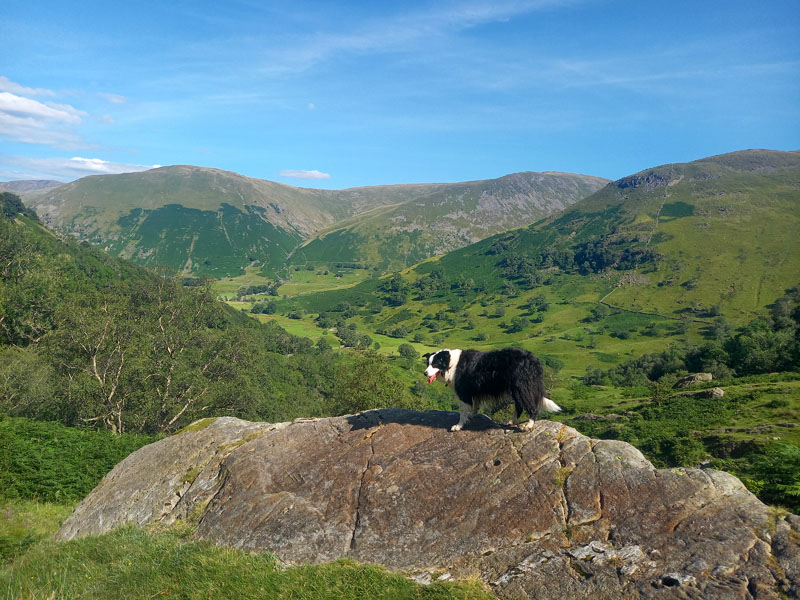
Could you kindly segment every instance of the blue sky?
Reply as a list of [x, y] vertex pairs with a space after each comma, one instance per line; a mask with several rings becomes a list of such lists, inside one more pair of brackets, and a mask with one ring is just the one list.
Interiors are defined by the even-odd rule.
[[748, 148], [800, 150], [800, 2], [662, 2], [586, 0], [521, 0], [429, 2], [171, 1], [122, 3], [45, 1], [5, 3], [0, 21], [0, 180], [51, 178], [67, 181], [91, 174], [141, 170], [156, 165], [197, 164], [305, 187], [341, 188], [368, 185], [484, 179], [524, 170], [577, 172], [615, 179], [654, 166]]

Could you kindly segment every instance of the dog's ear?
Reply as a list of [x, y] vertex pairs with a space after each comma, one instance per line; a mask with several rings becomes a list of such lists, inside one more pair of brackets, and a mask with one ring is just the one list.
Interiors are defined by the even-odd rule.
[[422, 356], [426, 361], [434, 354], [435, 354], [434, 352], [430, 352], [422, 355]]
[[451, 356], [449, 350], [440, 350], [434, 353], [435, 357], [431, 362], [432, 365], [436, 366], [441, 369], [442, 368], [446, 369], [449, 368]]

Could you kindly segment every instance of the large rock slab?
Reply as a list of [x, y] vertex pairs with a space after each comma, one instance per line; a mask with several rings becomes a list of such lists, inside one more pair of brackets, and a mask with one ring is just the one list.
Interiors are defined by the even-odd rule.
[[800, 518], [773, 511], [748, 492], [737, 478], [719, 471], [691, 469], [656, 470], [635, 448], [622, 442], [591, 439], [562, 424], [541, 420], [528, 432], [494, 426], [488, 419], [479, 419], [470, 430], [452, 433], [447, 430], [458, 418], [455, 413], [385, 409], [350, 416], [279, 424], [251, 423], [225, 417], [143, 448], [121, 462], [77, 508], [58, 533], [64, 539], [105, 532], [124, 524], [170, 523], [183, 518], [197, 523], [197, 538], [253, 551], [272, 551], [287, 563], [323, 562], [346, 557], [412, 573], [449, 572], [453, 577], [478, 575], [502, 598], [779, 598], [781, 594], [797, 597], [800, 587]]

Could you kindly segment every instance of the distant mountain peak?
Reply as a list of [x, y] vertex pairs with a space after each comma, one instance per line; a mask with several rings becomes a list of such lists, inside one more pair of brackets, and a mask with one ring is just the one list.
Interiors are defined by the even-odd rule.
[[[220, 275], [237, 274], [245, 267], [257, 263], [266, 274], [282, 268], [297, 246], [320, 232], [338, 228], [340, 236], [355, 230], [349, 229], [363, 221], [383, 245], [376, 259], [374, 245], [356, 232], [346, 251], [330, 249], [320, 242], [323, 263], [332, 260], [356, 261], [376, 266], [392, 264], [407, 266], [423, 258], [460, 247], [506, 229], [530, 223], [574, 203], [604, 185], [607, 180], [583, 175], [524, 172], [495, 179], [456, 183], [409, 184], [332, 190], [301, 188], [214, 168], [186, 165], [170, 165], [136, 173], [90, 176], [60, 187], [29, 193], [27, 199], [47, 225], [104, 248], [113, 254], [148, 264], [166, 264], [178, 270], [205, 271]], [[308, 260], [318, 245], [305, 247], [301, 260]]]
[[64, 185], [64, 183], [56, 180], [14, 180], [16, 181], [0, 182], [0, 190], [3, 190], [17, 193], [48, 189]]

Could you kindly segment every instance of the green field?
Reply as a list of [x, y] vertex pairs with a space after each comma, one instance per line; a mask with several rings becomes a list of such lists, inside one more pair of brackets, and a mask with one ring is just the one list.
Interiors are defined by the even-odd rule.
[[[322, 332], [314, 323], [320, 306], [334, 306], [344, 301], [359, 307], [357, 315], [347, 320], [380, 344], [380, 352], [393, 354], [401, 343], [412, 343], [420, 352], [442, 347], [476, 348], [485, 350], [513, 345], [528, 349], [537, 354], [555, 356], [565, 363], [563, 374], [580, 378], [588, 367], [605, 367], [611, 357], [615, 363], [646, 352], [658, 351], [691, 335], [697, 337], [704, 323], [690, 323], [687, 333], [679, 335], [668, 335], [678, 321], [658, 316], [641, 315], [625, 311], [614, 311], [600, 322], [587, 322], [592, 310], [609, 290], [609, 285], [602, 281], [588, 281], [578, 276], [563, 276], [551, 285], [512, 297], [490, 294], [474, 297], [465, 302], [458, 297], [421, 301], [411, 299], [402, 306], [402, 310], [385, 307], [378, 313], [370, 311], [368, 301], [376, 299], [375, 293], [361, 292], [362, 285], [348, 289], [278, 300], [278, 314], [258, 317], [275, 320], [292, 333], [317, 338]], [[531, 316], [526, 306], [534, 296], [544, 295], [550, 304], [540, 323], [532, 322], [521, 331], [509, 331], [508, 327], [515, 317], [526, 318]], [[439, 328], [433, 330], [424, 324], [426, 315], [437, 315], [444, 311], [453, 323], [439, 319]], [[401, 326], [408, 330], [401, 337], [378, 333], [385, 329], [396, 329]], [[665, 335], [645, 335], [644, 330], [654, 322]], [[285, 318], [288, 313], [302, 314], [303, 326], [295, 319]], [[621, 331], [630, 332], [630, 338], [624, 339], [611, 335]], [[574, 294], [577, 287], [579, 293], [574, 301], [566, 302], [561, 299]], [[237, 308], [248, 308], [245, 304], [231, 303]]]
[[313, 269], [295, 267], [289, 270], [289, 279], [278, 288], [278, 293], [289, 297], [326, 291], [352, 287], [364, 281], [370, 277], [371, 271], [363, 269], [337, 268], [333, 265], [329, 267]]
[[229, 300], [237, 296], [237, 292], [240, 288], [255, 285], [271, 283], [272, 279], [266, 277], [260, 273], [260, 268], [256, 266], [250, 266], [245, 269], [245, 273], [241, 275], [232, 277], [224, 277], [213, 281], [212, 285], [212, 289], [221, 300]]

